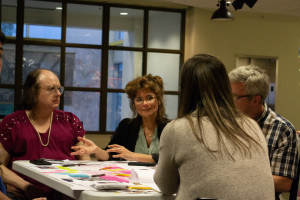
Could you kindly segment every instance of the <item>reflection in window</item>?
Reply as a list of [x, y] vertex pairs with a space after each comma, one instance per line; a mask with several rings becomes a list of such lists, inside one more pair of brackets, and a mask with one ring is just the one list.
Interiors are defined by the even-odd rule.
[[127, 83], [133, 79], [138, 76], [141, 76], [142, 72], [142, 54], [141, 52], [129, 51], [119, 51], [115, 50], [115, 51], [111, 50], [110, 52], [109, 50], [109, 56], [108, 77], [108, 88], [120, 89], [124, 89]]
[[178, 115], [178, 95], [164, 95], [165, 105], [167, 117], [170, 119], [176, 119]]
[[[110, 13], [110, 20], [109, 41], [109, 45], [112, 46], [117, 46], [138, 47], [142, 47], [143, 45], [143, 20], [144, 12], [143, 10], [124, 8], [111, 8]], [[126, 15], [122, 14], [120, 13], [126, 13]]]
[[59, 27], [51, 26], [33, 25], [28, 25], [24, 24], [24, 32], [23, 34], [24, 38], [43, 38], [52, 39], [56, 39], [60, 40], [61, 36], [61, 28]]
[[94, 6], [78, 4], [68, 4], [67, 11], [67, 22], [66, 43], [95, 44], [102, 45], [102, 6]]
[[23, 50], [23, 60], [22, 67], [23, 71], [22, 76], [23, 83], [24, 83], [26, 78], [29, 73], [35, 69], [47, 69], [53, 72], [59, 77], [60, 77], [60, 58], [61, 54], [60, 49], [59, 47], [46, 46], [30, 45], [24, 45]]
[[148, 53], [148, 55], [147, 72], [152, 74], [153, 75], [157, 75], [161, 76], [164, 82], [164, 89], [167, 90], [174, 91], [178, 91], [179, 78], [180, 60], [180, 55], [178, 54], [162, 53]]
[[13, 113], [14, 111], [14, 90], [12, 89], [0, 89], [0, 119], [9, 114]]
[[[46, 2], [30, 0], [25, 0], [24, 21], [24, 38], [53, 39], [61, 39], [61, 10], [55, 8], [62, 7], [61, 3], [50, 2]], [[33, 17], [37, 15], [39, 17]]]
[[8, 37], [16, 37], [16, 24], [8, 23], [2, 23], [1, 26], [2, 32]]
[[120, 121], [125, 118], [130, 118], [132, 115], [132, 113], [130, 109], [129, 102], [128, 97], [127, 99], [127, 94], [123, 93], [108, 93], [107, 98], [107, 104], [106, 131], [115, 131]]
[[108, 86], [111, 88], [122, 88], [122, 80], [123, 64], [121, 63], [117, 63], [113, 64], [113, 66], [109, 68], [109, 72], [108, 76], [110, 77], [108, 80]]
[[16, 37], [16, 22], [17, 4], [17, 0], [2, 0], [1, 15], [1, 29], [4, 34], [8, 37]]
[[15, 82], [15, 46], [16, 45], [12, 44], [5, 43], [5, 45], [3, 45], [4, 50], [3, 53], [3, 67], [2, 67], [0, 83], [3, 84], [14, 84]]
[[77, 116], [83, 123], [83, 126], [86, 131], [99, 131], [99, 124], [100, 102], [100, 93], [98, 92], [86, 92], [70, 91], [66, 91], [63, 93], [64, 97], [64, 110], [67, 111], [71, 112]]
[[65, 86], [78, 87], [83, 87], [98, 88], [100, 87], [101, 71], [101, 50], [97, 49], [81, 48], [66, 48], [66, 59], [65, 63], [66, 67], [65, 78]]
[[177, 50], [181, 49], [180, 48], [181, 34], [181, 14], [179, 13], [168, 12], [156, 11], [149, 11], [149, 30], [148, 47], [151, 48], [172, 49]]

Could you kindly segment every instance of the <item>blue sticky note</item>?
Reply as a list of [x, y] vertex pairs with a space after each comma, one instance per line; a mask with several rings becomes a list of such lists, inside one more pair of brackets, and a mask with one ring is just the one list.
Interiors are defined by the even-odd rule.
[[68, 174], [69, 176], [74, 177], [89, 177], [89, 175], [85, 174]]

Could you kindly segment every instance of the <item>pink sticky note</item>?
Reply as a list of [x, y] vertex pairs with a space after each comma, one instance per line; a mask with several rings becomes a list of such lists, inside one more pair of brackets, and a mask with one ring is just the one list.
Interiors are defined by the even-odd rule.
[[103, 176], [100, 178], [111, 181], [124, 182], [129, 183], [129, 180], [126, 178], [114, 176]]

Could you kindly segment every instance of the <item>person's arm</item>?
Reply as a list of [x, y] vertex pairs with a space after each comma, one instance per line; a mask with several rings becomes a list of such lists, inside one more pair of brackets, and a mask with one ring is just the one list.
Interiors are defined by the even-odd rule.
[[[272, 153], [271, 162], [274, 165], [271, 165], [275, 187], [275, 192], [289, 192], [293, 181], [293, 179], [288, 177], [295, 177], [297, 174], [298, 165], [297, 134], [293, 127], [288, 127], [286, 124], [285, 130], [280, 132], [280, 134], [278, 137], [278, 148]], [[277, 132], [279, 128], [283, 129], [283, 126], [278, 126]]]
[[175, 162], [174, 157], [175, 152], [174, 148], [178, 146], [175, 143], [175, 138], [177, 138], [173, 136], [174, 130], [172, 123], [169, 123], [165, 128], [161, 137], [159, 149], [160, 155], [154, 176], [154, 180], [157, 185], [162, 193], [167, 195], [171, 195], [177, 192], [178, 190], [180, 180], [177, 165]]
[[26, 187], [26, 186], [30, 185], [30, 183], [26, 181], [15, 173], [6, 167], [8, 164], [10, 160], [10, 156], [8, 153], [0, 143], [0, 157], [2, 158], [1, 161], [3, 163], [0, 167], [2, 168], [3, 174], [3, 178], [2, 176], [3, 181], [5, 184], [9, 184], [15, 187], [24, 191]]
[[[138, 129], [140, 126], [140, 122], [137, 123], [137, 119], [132, 120], [128, 118], [124, 118], [126, 119], [121, 120], [118, 125], [115, 131], [112, 135], [108, 144], [109, 145], [117, 144], [125, 146], [126, 145], [127, 147], [128, 139], [129, 137], [130, 139], [131, 140], [129, 141], [134, 142], [132, 136], [132, 129], [136, 129], [132, 127], [136, 125]], [[109, 149], [108, 145], [105, 149], [105, 150]]]
[[[3, 173], [2, 175], [2, 179], [4, 183], [12, 186], [23, 191], [28, 199], [41, 200], [46, 200], [44, 193], [40, 191], [33, 185], [29, 182], [25, 180], [19, 176], [14, 172], [6, 167], [5, 165], [1, 164], [0, 167], [1, 168]], [[10, 159], [10, 157], [6, 150], [5, 150], [1, 144], [0, 145], [0, 156], [4, 161], [4, 163], [8, 163]], [[40, 197], [36, 199], [33, 199], [37, 197]], [[3, 199], [1, 198], [0, 198], [1, 200]]]
[[113, 145], [108, 145], [109, 149], [105, 150], [109, 153], [110, 152], [114, 152], [118, 154], [114, 155], [113, 154], [113, 158], [122, 158], [129, 161], [147, 162], [155, 162], [153, 159], [152, 155], [137, 153], [129, 151], [129, 150], [122, 146], [117, 144], [111, 144]]
[[0, 191], [0, 199], [3, 200], [10, 200], [10, 198], [8, 197]]
[[75, 151], [71, 153], [71, 155], [80, 156], [84, 157], [84, 156], [88, 155], [90, 157], [89, 155], [91, 154], [95, 154], [95, 157], [99, 160], [108, 160], [109, 156], [107, 152], [103, 150], [99, 147], [92, 141], [88, 139], [80, 137], [78, 137], [79, 142], [80, 140], [80, 145], [72, 146], [71, 148]]
[[22, 178], [16, 174], [16, 173], [9, 169], [4, 165], [1, 165], [0, 167], [2, 168], [3, 172], [3, 176], [2, 178], [4, 183], [10, 185], [14, 186], [14, 187], [19, 189], [23, 191], [26, 191], [26, 188], [32, 184], [26, 181]]
[[5, 163], [6, 165], [8, 164], [10, 160], [10, 156], [6, 150], [5, 150], [1, 144], [0, 145], [0, 157], [2, 158], [4, 164], [3, 165], [2, 163], [0, 166], [3, 172], [3, 174], [2, 179], [4, 183], [12, 186], [18, 189], [23, 191], [28, 198], [28, 199], [32, 199], [38, 196], [40, 197], [45, 195], [39, 191], [39, 193], [37, 190], [34, 185], [33, 185], [29, 182], [25, 180], [18, 175], [16, 173], [9, 169], [4, 165]]
[[278, 192], [289, 192], [293, 181], [293, 179], [281, 176], [273, 175], [273, 178], [275, 187], [275, 191]]

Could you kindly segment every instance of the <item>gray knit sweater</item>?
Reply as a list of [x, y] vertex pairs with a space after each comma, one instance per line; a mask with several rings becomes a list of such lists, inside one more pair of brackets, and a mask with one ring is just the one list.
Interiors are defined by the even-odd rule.
[[[263, 149], [256, 146], [251, 149], [252, 154], [252, 158], [246, 158], [233, 148], [231, 142], [225, 139], [225, 143], [234, 156], [235, 161], [231, 160], [221, 149], [223, 156], [219, 153], [214, 153], [214, 156], [206, 150], [203, 143], [198, 141], [195, 136], [187, 119], [183, 118], [171, 122], [166, 126], [162, 133], [159, 150], [160, 152], [160, 157], [154, 177], [156, 183], [162, 192], [167, 195], [177, 193], [176, 200], [192, 200], [197, 197], [204, 197], [217, 198], [229, 200], [274, 200], [274, 184], [271, 172], [269, 160], [267, 152], [267, 146], [264, 136], [256, 122], [247, 117], [247, 123], [243, 123], [244, 130], [256, 139], [261, 145]], [[219, 150], [215, 129], [208, 118], [204, 117], [202, 120], [203, 128], [205, 137], [210, 148], [214, 150]], [[193, 117], [194, 124], [197, 123], [195, 117]], [[195, 132], [200, 133], [197, 127]]]

